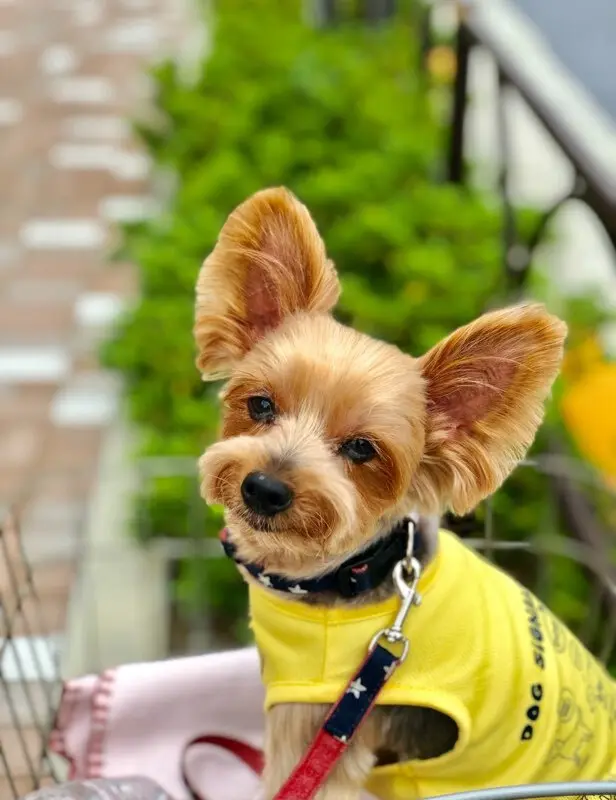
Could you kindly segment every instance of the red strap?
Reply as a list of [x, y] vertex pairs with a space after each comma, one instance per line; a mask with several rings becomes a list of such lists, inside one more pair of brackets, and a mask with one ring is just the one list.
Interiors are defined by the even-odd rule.
[[290, 777], [276, 796], [274, 800], [311, 800], [324, 782], [348, 745], [321, 729], [302, 759], [295, 769]]
[[399, 663], [399, 659], [394, 654], [377, 643], [370, 648], [363, 662], [349, 681], [342, 694], [331, 709], [329, 714], [308, 750], [281, 789], [275, 796], [274, 800], [312, 800], [346, 750], [354, 735], [365, 720], [383, 687]]
[[[274, 800], [312, 800], [346, 750], [350, 742], [370, 711], [384, 685], [400, 662], [400, 658], [381, 646], [377, 638], [370, 648], [363, 662], [347, 684], [345, 690], [334, 705], [312, 743], [285, 783], [276, 795]], [[184, 784], [194, 800], [206, 800], [192, 785], [186, 769], [186, 755], [193, 745], [208, 744], [220, 747], [230, 752], [256, 773], [261, 774], [263, 767], [263, 753], [250, 745], [228, 737], [216, 735], [201, 735], [186, 744], [181, 760], [181, 772]]]
[[256, 774], [260, 775], [263, 769], [263, 753], [259, 750], [246, 743], [228, 737], [215, 735], [202, 735], [193, 739], [186, 744], [181, 759], [181, 772], [183, 783], [194, 800], [207, 800], [193, 785], [188, 773], [186, 762], [187, 754], [191, 747], [201, 744], [208, 744], [226, 750], [234, 755]]

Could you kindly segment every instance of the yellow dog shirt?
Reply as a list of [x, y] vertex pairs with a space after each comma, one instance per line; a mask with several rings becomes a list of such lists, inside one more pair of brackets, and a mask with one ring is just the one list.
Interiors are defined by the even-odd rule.
[[[398, 800], [496, 786], [575, 779], [604, 779], [616, 774], [616, 684], [570, 632], [526, 589], [446, 532], [440, 532], [438, 554], [419, 581], [424, 602], [409, 612], [404, 631], [411, 644], [408, 658], [398, 667], [378, 698], [378, 705], [407, 705], [431, 707], [455, 719], [460, 735], [454, 750], [438, 758], [405, 762], [373, 769], [365, 788], [383, 800]], [[368, 645], [375, 633], [391, 624], [399, 605], [397, 597], [372, 606], [336, 608], [314, 607], [276, 595], [256, 585], [250, 585], [252, 627], [263, 662], [266, 709], [281, 703], [335, 703], [365, 656]]]

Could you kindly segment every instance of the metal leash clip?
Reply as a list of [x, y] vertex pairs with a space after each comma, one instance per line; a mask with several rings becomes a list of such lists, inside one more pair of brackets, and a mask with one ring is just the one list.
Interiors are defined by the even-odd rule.
[[398, 663], [402, 662], [408, 655], [410, 644], [408, 639], [401, 630], [412, 606], [419, 606], [422, 598], [417, 589], [422, 570], [419, 560], [413, 556], [414, 546], [414, 538], [416, 523], [414, 519], [408, 518], [408, 537], [407, 548], [405, 557], [395, 564], [392, 574], [393, 581], [401, 600], [400, 608], [391, 626], [378, 632], [370, 642], [369, 651], [373, 650], [383, 638], [388, 644], [402, 645], [402, 651], [398, 658]]

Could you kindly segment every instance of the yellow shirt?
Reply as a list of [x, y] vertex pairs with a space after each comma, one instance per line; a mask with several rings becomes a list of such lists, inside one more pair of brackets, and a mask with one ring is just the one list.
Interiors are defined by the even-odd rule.
[[[424, 602], [410, 611], [404, 630], [412, 645], [406, 661], [395, 671], [376, 702], [380, 705], [413, 705], [433, 707], [457, 721], [459, 737], [455, 750], [435, 759], [411, 761], [373, 769], [366, 788], [379, 798], [392, 800], [538, 781], [608, 778], [616, 773], [616, 683], [568, 630], [524, 588], [447, 532], [440, 532], [438, 554], [419, 582]], [[367, 645], [377, 631], [391, 624], [399, 605], [396, 598], [372, 606], [335, 608], [311, 607], [251, 584], [250, 591], [252, 626], [262, 659], [266, 709], [278, 703], [334, 703], [365, 656]]]

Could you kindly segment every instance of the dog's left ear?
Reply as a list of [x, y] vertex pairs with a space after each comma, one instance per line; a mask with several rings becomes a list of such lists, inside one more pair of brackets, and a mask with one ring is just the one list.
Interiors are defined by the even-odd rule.
[[413, 481], [411, 491], [418, 508], [437, 508], [444, 503], [457, 514], [467, 513], [498, 487], [524, 455], [532, 442], [543, 417], [545, 401], [559, 370], [567, 331], [565, 323], [550, 314], [538, 303], [489, 313], [456, 331], [437, 345], [418, 361], [426, 384], [426, 441], [424, 455]]
[[279, 326], [285, 318], [300, 311], [323, 313], [330, 311], [337, 301], [340, 290], [336, 271], [326, 255], [324, 244], [308, 211], [289, 191], [283, 188], [274, 188], [257, 192], [233, 211], [223, 227], [216, 246], [203, 265], [197, 281], [194, 334], [198, 350], [197, 365], [205, 380], [228, 376], [233, 367], [265, 334]]

